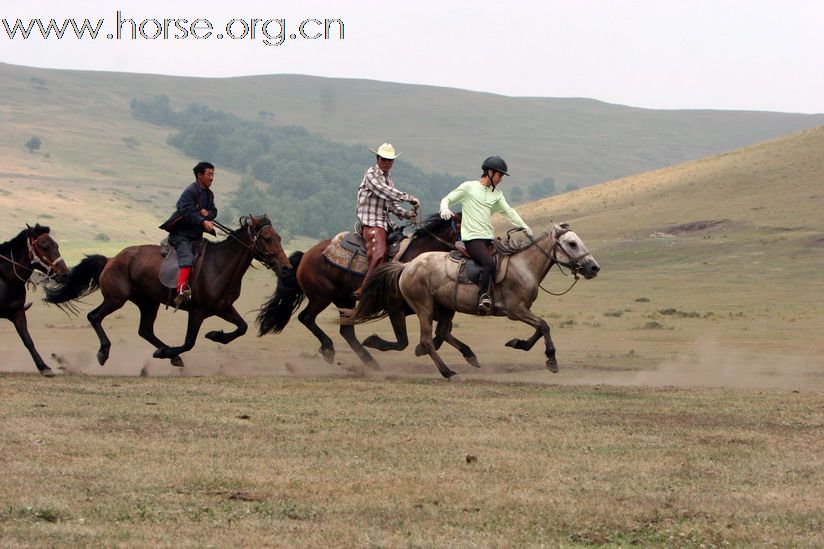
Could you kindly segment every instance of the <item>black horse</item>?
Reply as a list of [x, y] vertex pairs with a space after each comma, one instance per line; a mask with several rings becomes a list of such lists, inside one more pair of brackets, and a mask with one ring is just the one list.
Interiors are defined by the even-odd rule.
[[36, 224], [33, 228], [29, 226], [12, 239], [0, 245], [0, 317], [5, 318], [13, 323], [21, 339], [31, 355], [39, 372], [46, 377], [51, 377], [55, 374], [44, 361], [37, 351], [28, 330], [26, 311], [29, 307], [26, 303], [26, 287], [34, 270], [42, 271], [46, 276], [61, 275], [68, 272], [68, 268], [60, 255], [58, 243], [49, 235], [49, 227]]

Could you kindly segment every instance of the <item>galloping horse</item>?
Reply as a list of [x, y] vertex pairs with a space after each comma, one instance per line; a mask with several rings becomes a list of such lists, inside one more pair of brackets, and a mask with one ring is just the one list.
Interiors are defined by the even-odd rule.
[[[320, 351], [326, 362], [332, 363], [335, 355], [334, 344], [329, 337], [316, 323], [316, 317], [332, 303], [340, 310], [350, 309], [356, 305], [352, 294], [364, 278], [331, 264], [322, 254], [332, 240], [323, 240], [304, 253], [296, 252], [290, 258], [296, 274], [295, 279], [280, 279], [275, 293], [261, 309], [257, 319], [259, 326], [259, 336], [269, 332], [278, 333], [287, 325], [293, 313], [299, 308], [305, 295], [308, 299], [308, 304], [298, 316], [299, 320], [317, 337], [321, 344]], [[437, 215], [430, 216], [415, 231], [407, 248], [398, 261], [406, 262], [426, 251], [447, 251], [454, 248], [454, 244], [460, 234], [460, 213], [453, 220], [444, 221]], [[387, 342], [376, 335], [369, 336], [362, 344], [357, 338], [353, 326], [340, 325], [340, 333], [360, 359], [370, 367], [377, 368], [377, 364], [365, 347], [381, 350], [401, 350], [407, 348], [408, 342], [405, 317], [412, 312], [401, 305], [396, 310], [388, 311], [397, 342]], [[449, 342], [459, 350], [469, 362], [477, 361], [470, 348], [452, 337]], [[441, 340], [437, 340], [436, 345], [440, 346]]]
[[158, 349], [152, 355], [156, 358], [169, 358], [174, 366], [184, 366], [179, 355], [193, 347], [201, 325], [206, 318], [216, 315], [237, 327], [234, 332], [212, 331], [205, 334], [206, 338], [224, 345], [245, 334], [248, 325], [232, 305], [240, 294], [242, 279], [254, 258], [277, 271], [278, 276], [286, 276], [292, 269], [281, 245], [281, 238], [265, 215], [241, 218], [241, 227], [231, 232], [225, 240], [216, 243], [206, 242], [205, 249], [195, 268], [191, 300], [183, 303], [180, 308], [189, 312], [184, 345], [172, 348], [155, 336], [154, 325], [160, 303], [170, 304], [174, 295], [160, 281], [159, 272], [163, 258], [159, 245], [142, 245], [127, 247], [111, 259], [98, 254], [88, 256], [70, 271], [66, 279], [48, 288], [46, 302], [58, 304], [68, 303], [89, 294], [99, 288], [104, 296], [104, 302], [86, 316], [100, 339], [100, 347], [96, 357], [101, 366], [108, 360], [111, 343], [102, 327], [102, 320], [131, 300], [140, 310], [139, 335]]
[[51, 277], [53, 273], [60, 275], [68, 272], [68, 267], [60, 256], [58, 243], [49, 235], [49, 227], [36, 224], [33, 228], [28, 226], [10, 241], [0, 244], [0, 317], [5, 318], [13, 323], [20, 338], [32, 357], [39, 372], [46, 377], [54, 377], [54, 372], [45, 363], [35, 348], [27, 327], [26, 310], [26, 285], [35, 269]]
[[[456, 283], [457, 266], [446, 253], [433, 252], [423, 254], [406, 264], [393, 263], [381, 266], [365, 286], [358, 306], [344, 317], [343, 322], [355, 324], [381, 318], [403, 301], [410, 306], [419, 318], [421, 333], [420, 343], [416, 349], [417, 357], [427, 353], [447, 380], [456, 374], [439, 357], [432, 335], [432, 320], [438, 314], [438, 335], [450, 338], [451, 322], [455, 312], [477, 315], [477, 285]], [[535, 333], [528, 340], [512, 339], [505, 345], [522, 350], [530, 350], [541, 336], [545, 339], [547, 366], [553, 373], [558, 371], [555, 348], [550, 336], [550, 328], [546, 321], [533, 313], [530, 308], [537, 297], [540, 283], [556, 263], [590, 280], [598, 274], [600, 267], [579, 237], [565, 224], [553, 226], [553, 230], [534, 239], [526, 246], [510, 255], [503, 280], [494, 287], [495, 299], [492, 314], [524, 322], [535, 328]]]

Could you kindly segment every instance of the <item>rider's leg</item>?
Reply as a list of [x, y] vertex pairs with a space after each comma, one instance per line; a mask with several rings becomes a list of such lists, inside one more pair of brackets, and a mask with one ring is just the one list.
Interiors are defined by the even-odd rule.
[[387, 235], [385, 229], [381, 227], [364, 226], [363, 231], [363, 236], [366, 248], [368, 265], [366, 274], [360, 288], [358, 288], [353, 294], [358, 297], [373, 271], [380, 265], [385, 262], [386, 250], [386, 239]]
[[481, 270], [479, 281], [478, 309], [480, 314], [488, 314], [492, 308], [491, 293], [491, 288], [495, 267], [495, 262], [494, 258], [489, 250], [490, 241], [486, 239], [477, 239], [466, 241], [465, 243], [467, 251], [480, 266]]

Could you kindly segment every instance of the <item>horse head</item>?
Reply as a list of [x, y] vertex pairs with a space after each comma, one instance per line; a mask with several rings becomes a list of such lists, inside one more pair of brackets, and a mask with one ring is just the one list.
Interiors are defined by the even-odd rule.
[[247, 228], [252, 241], [253, 256], [269, 268], [274, 268], [279, 277], [287, 275], [291, 272], [292, 267], [282, 247], [280, 234], [274, 229], [268, 216], [264, 214], [263, 216], [250, 216], [241, 218], [241, 226]]
[[587, 279], [593, 279], [600, 270], [600, 266], [579, 236], [571, 229], [567, 223], [553, 224], [554, 238], [555, 242], [551, 251], [552, 259], [560, 265], [568, 268], [575, 273], [579, 273]]
[[27, 224], [27, 247], [31, 264], [36, 269], [42, 272], [48, 276], [57, 275], [63, 275], [68, 273], [69, 269], [60, 254], [58, 243], [50, 236], [50, 228], [37, 223], [33, 228]]

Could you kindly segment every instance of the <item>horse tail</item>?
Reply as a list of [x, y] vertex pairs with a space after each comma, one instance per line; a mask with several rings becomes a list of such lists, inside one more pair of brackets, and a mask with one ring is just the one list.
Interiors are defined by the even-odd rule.
[[289, 260], [292, 266], [291, 272], [287, 275], [279, 277], [275, 293], [263, 306], [258, 313], [256, 321], [259, 327], [258, 335], [261, 336], [267, 333], [280, 333], [288, 323], [291, 317], [303, 301], [304, 293], [296, 279], [296, 272], [304, 253], [298, 250], [289, 256]]
[[350, 312], [346, 313], [342, 321], [343, 324], [358, 324], [375, 320], [385, 317], [398, 308], [403, 306], [404, 300], [399, 288], [399, 279], [406, 264], [395, 262], [390, 262], [382, 265], [375, 270], [363, 288], [360, 299], [355, 309]]
[[69, 270], [68, 274], [49, 284], [45, 289], [46, 296], [44, 300], [48, 303], [61, 304], [69, 302], [91, 294], [99, 288], [100, 284], [99, 278], [101, 273], [108, 261], [107, 257], [95, 254], [86, 256], [79, 264]]

